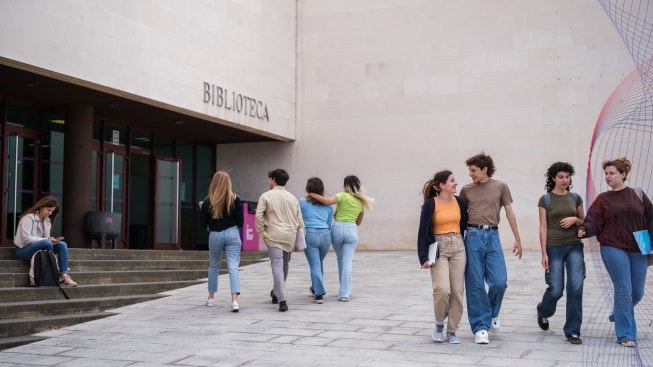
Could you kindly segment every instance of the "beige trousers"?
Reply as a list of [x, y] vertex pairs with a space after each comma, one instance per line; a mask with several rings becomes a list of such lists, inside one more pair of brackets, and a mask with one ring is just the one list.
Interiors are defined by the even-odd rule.
[[443, 322], [448, 316], [447, 333], [455, 333], [458, 328], [463, 312], [464, 277], [466, 262], [466, 257], [463, 239], [460, 233], [446, 233], [448, 234], [435, 235], [435, 239], [439, 244], [439, 257], [436, 261], [435, 265], [431, 267], [431, 273], [433, 293], [434, 311], [436, 322]]

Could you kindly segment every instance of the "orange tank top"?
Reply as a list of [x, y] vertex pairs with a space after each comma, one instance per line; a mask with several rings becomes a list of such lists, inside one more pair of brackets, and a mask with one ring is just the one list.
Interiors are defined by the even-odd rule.
[[454, 198], [447, 204], [443, 204], [438, 201], [435, 206], [435, 212], [433, 216], [433, 234], [460, 233], [460, 209], [456, 199]]

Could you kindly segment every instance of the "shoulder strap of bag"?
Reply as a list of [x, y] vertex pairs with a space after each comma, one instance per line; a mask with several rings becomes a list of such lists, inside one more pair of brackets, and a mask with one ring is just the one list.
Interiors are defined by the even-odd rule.
[[546, 193], [544, 196], [544, 202], [545, 210], [548, 211], [550, 210], [551, 206], [551, 197], [550, 193]]
[[[66, 299], [70, 299], [70, 298], [65, 291], [61, 286], [61, 283], [59, 275], [59, 271], [58, 262], [56, 256], [57, 255], [51, 254], [54, 256], [50, 257], [49, 257], [51, 264], [50, 268], [53, 276], [59, 289], [63, 294]], [[52, 265], [52, 257], [54, 257], [54, 262]]]

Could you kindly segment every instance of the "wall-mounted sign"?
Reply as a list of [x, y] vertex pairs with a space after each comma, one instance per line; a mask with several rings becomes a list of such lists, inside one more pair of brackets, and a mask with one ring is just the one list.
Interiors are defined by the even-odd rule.
[[219, 86], [205, 82], [203, 84], [203, 102], [223, 108], [227, 110], [232, 110], [237, 112], [243, 114], [263, 120], [269, 121], [269, 117], [267, 105], [263, 102], [233, 91], [229, 92], [228, 89]]
[[119, 138], [120, 140], [119, 131], [117, 130], [112, 130], [112, 144], [115, 145], [119, 145], [120, 143]]

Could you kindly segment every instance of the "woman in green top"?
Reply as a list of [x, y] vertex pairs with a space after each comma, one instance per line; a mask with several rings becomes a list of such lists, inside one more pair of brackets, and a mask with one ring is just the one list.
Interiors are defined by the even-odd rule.
[[564, 288], [565, 266], [567, 273], [566, 289], [567, 293], [566, 310], [566, 322], [563, 328], [566, 338], [573, 344], [581, 344], [580, 331], [582, 320], [582, 300], [585, 271], [583, 244], [576, 235], [576, 227], [583, 223], [584, 215], [582, 198], [578, 194], [569, 192], [572, 186], [571, 177], [574, 173], [574, 168], [568, 163], [556, 162], [547, 171], [545, 188], [547, 193], [540, 198], [538, 205], [540, 224], [540, 241], [542, 253], [541, 264], [545, 271], [545, 281], [548, 286], [537, 308], [537, 320], [539, 327], [543, 330], [549, 330], [548, 319], [555, 313], [557, 301], [562, 297]]
[[352, 280], [352, 265], [353, 257], [358, 241], [357, 230], [356, 226], [362, 223], [365, 208], [370, 209], [374, 199], [367, 197], [364, 190], [361, 185], [360, 180], [355, 176], [351, 175], [344, 178], [344, 191], [328, 198], [314, 193], [309, 194], [314, 198], [326, 205], [332, 205], [337, 204], [335, 218], [331, 233], [333, 246], [337, 256], [340, 283], [339, 300], [345, 302], [349, 301], [351, 296]]

